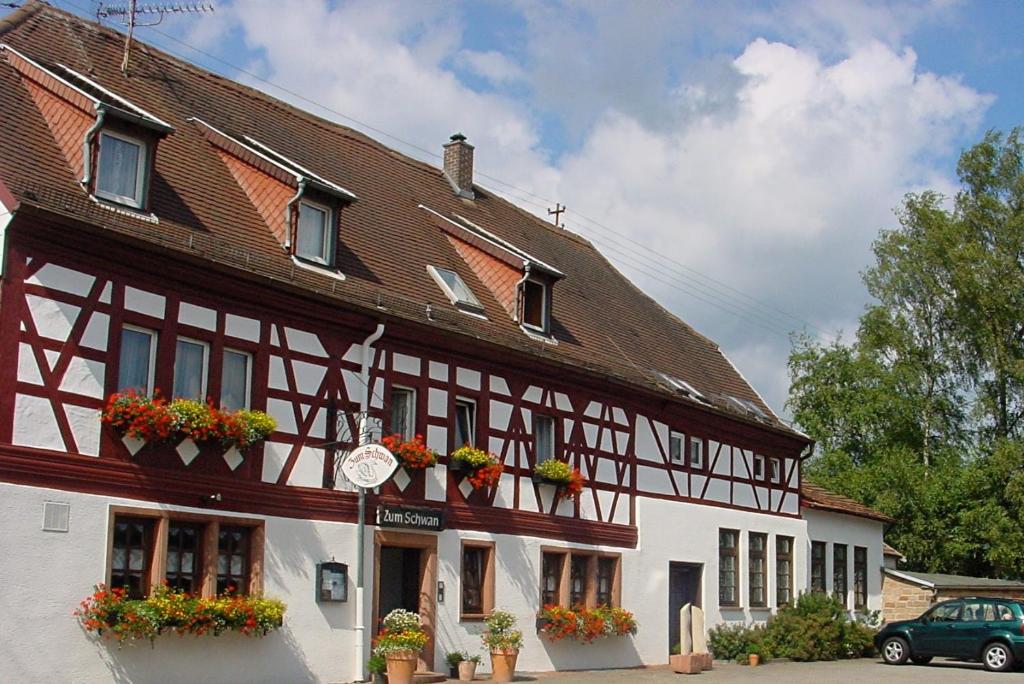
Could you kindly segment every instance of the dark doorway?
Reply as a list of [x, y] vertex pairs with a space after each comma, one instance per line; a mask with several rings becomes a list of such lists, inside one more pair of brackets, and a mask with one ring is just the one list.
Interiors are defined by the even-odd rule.
[[385, 617], [393, 610], [401, 608], [413, 612], [420, 612], [421, 577], [421, 549], [386, 546], [380, 546], [380, 560], [379, 580], [378, 619]]
[[669, 573], [669, 594], [668, 621], [669, 651], [680, 642], [679, 610], [686, 604], [690, 603], [696, 606], [701, 606], [701, 597], [700, 586], [702, 570], [702, 564], [670, 562]]

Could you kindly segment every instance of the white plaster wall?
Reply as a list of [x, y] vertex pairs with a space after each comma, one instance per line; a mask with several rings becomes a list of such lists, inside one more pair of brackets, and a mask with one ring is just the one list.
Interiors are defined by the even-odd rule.
[[847, 605], [852, 608], [854, 604], [853, 587], [853, 568], [854, 546], [867, 547], [868, 610], [882, 610], [881, 585], [882, 580], [880, 570], [883, 566], [882, 548], [884, 525], [880, 522], [856, 516], [805, 508], [802, 515], [807, 521], [807, 538], [804, 551], [804, 570], [810, 577], [810, 541], [822, 541], [828, 543], [826, 555], [826, 588], [832, 592], [833, 562], [833, 543], [846, 544], [848, 567], [847, 580], [848, 590]]
[[[355, 525], [266, 517], [265, 594], [282, 599], [288, 606], [284, 628], [262, 639], [231, 634], [201, 637], [163, 635], [151, 648], [148, 642], [118, 649], [116, 645], [95, 640], [82, 631], [71, 613], [104, 577], [109, 504], [156, 508], [155, 504], [0, 483], [0, 529], [4, 549], [19, 552], [0, 554], [0, 611], [8, 618], [0, 621], [0, 641], [3, 645], [0, 661], [0, 682], [150, 683], [213, 682], [350, 682], [353, 662], [354, 579], [350, 579], [349, 603], [321, 604], [314, 600], [315, 563], [332, 558], [354, 565]], [[42, 532], [41, 527], [44, 501], [70, 503], [70, 533]], [[166, 507], [208, 513], [204, 510]]]

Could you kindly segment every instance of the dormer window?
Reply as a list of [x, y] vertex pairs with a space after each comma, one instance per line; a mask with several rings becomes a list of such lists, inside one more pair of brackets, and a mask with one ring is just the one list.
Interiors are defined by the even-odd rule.
[[523, 283], [523, 313], [522, 322], [524, 326], [546, 334], [550, 328], [548, 306], [547, 286], [539, 281], [530, 279]]
[[105, 130], [99, 134], [99, 148], [95, 192], [97, 197], [136, 208], [143, 208], [147, 179], [148, 157], [147, 144], [142, 140], [115, 131]]
[[483, 308], [479, 301], [457, 273], [451, 270], [428, 265], [427, 270], [444, 292], [454, 306], [470, 313], [483, 314]]
[[334, 232], [331, 228], [332, 224], [333, 212], [330, 207], [303, 199], [298, 206], [298, 215], [295, 253], [297, 257], [320, 264], [329, 266], [333, 264], [333, 238]]
[[672, 389], [699, 401], [706, 401], [704, 395], [689, 383], [679, 378], [666, 373], [658, 372], [658, 374]]

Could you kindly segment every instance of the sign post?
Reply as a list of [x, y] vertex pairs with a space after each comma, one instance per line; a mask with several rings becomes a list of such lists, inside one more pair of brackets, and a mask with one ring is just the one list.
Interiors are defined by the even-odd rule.
[[[357, 667], [362, 680], [362, 650], [364, 645], [362, 620], [365, 555], [364, 543], [365, 539], [365, 522], [366, 490], [379, 486], [388, 480], [398, 467], [399, 462], [389, 450], [378, 444], [363, 444], [352, 451], [341, 465], [341, 471], [358, 489], [358, 504], [356, 593], [357, 635]], [[363, 424], [365, 418], [360, 419], [360, 441], [366, 439], [367, 433]]]

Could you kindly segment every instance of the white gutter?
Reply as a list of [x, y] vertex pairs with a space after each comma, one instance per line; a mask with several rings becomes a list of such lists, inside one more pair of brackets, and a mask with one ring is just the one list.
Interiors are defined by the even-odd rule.
[[530, 274], [530, 262], [526, 262], [524, 265], [524, 274], [522, 278], [516, 282], [515, 287], [516, 298], [515, 319], [515, 323], [522, 323], [522, 312], [524, 305], [522, 293], [521, 291]]
[[[364, 666], [367, 659], [365, 651], [366, 639], [366, 629], [364, 617], [365, 517], [365, 489], [358, 486], [358, 510], [355, 606], [356, 622], [354, 627], [355, 635], [355, 656], [353, 666], [353, 681], [360, 682], [365, 680]], [[369, 374], [369, 369], [372, 358], [372, 345], [382, 337], [386, 326], [382, 323], [378, 323], [375, 331], [364, 340], [362, 347], [362, 361], [360, 374], [363, 390], [360, 400], [360, 409], [358, 427], [358, 442], [361, 447], [369, 442], [368, 425], [368, 414], [371, 388]]]
[[83, 156], [83, 176], [80, 181], [86, 191], [91, 193], [89, 187], [92, 180], [92, 143], [97, 133], [104, 125], [106, 110], [101, 103], [97, 103], [95, 106], [97, 113], [96, 121], [86, 132], [82, 142]]

